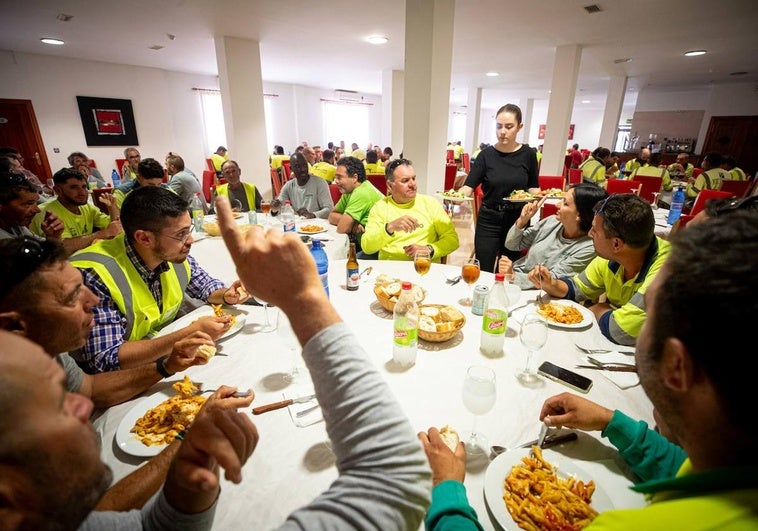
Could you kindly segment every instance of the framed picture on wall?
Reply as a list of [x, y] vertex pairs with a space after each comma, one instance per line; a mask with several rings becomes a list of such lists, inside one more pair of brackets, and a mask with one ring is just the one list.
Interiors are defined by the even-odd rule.
[[120, 99], [77, 96], [77, 101], [87, 146], [130, 146], [139, 145], [132, 107], [131, 99]]

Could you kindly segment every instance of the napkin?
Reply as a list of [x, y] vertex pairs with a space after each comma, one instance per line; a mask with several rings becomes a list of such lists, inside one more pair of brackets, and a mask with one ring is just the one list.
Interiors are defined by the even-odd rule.
[[[323, 415], [321, 409], [318, 405], [316, 398], [304, 403], [294, 403], [287, 407], [292, 421], [298, 427], [306, 427], [317, 423], [323, 421]], [[283, 399], [294, 398], [313, 393], [313, 388], [308, 389], [303, 389], [283, 394]], [[308, 411], [298, 418], [297, 413]]]
[[[635, 357], [615, 351], [607, 353], [589, 355], [584, 359], [591, 363], [604, 365], [625, 364], [635, 364]], [[598, 370], [601, 375], [622, 389], [627, 389], [635, 386], [639, 384], [639, 378], [637, 374], [632, 372], [617, 372]]]

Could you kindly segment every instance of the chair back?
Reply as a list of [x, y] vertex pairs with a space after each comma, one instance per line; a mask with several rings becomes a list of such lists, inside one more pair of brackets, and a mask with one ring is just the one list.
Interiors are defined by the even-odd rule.
[[97, 166], [96, 162], [92, 159], [88, 159], [88, 167], [95, 168], [97, 168]]
[[693, 171], [693, 177], [696, 177], [703, 173], [704, 170], [701, 168], [694, 168]]
[[455, 180], [457, 172], [457, 165], [447, 163], [445, 169], [444, 181], [444, 185], [443, 192], [454, 188]]
[[119, 173], [119, 177], [123, 175], [123, 167], [126, 162], [126, 158], [119, 158], [115, 159], [116, 164], [118, 173]]
[[478, 213], [481, 206], [483, 202], [483, 192], [481, 184], [474, 189], [473, 198], [473, 210], [474, 226], [476, 227], [478, 217]]
[[639, 192], [640, 197], [646, 200], [652, 204], [655, 198], [654, 194], [660, 192], [662, 184], [663, 177], [659, 177], [640, 175], [635, 175], [634, 180], [641, 183], [641, 188]]
[[742, 181], [734, 180], [723, 180], [720, 190], [729, 192], [733, 193], [736, 197], [740, 198], [745, 197], [748, 191], [753, 183], [747, 180]]
[[693, 204], [692, 208], [688, 214], [694, 216], [704, 209], [706, 205], [706, 203], [712, 199], [720, 199], [724, 198], [735, 197], [735, 194], [727, 191], [718, 190], [704, 189], [699, 192]]
[[283, 160], [282, 162], [282, 166], [281, 168], [283, 173], [282, 178], [283, 183], [285, 183], [289, 180], [292, 173], [291, 169], [290, 162], [289, 160]]
[[606, 188], [608, 194], [617, 193], [633, 193], [638, 195], [642, 184], [639, 181], [633, 180], [612, 179], [607, 181]]
[[283, 185], [282, 176], [278, 168], [270, 168], [272, 190], [273, 198], [277, 198], [280, 193], [281, 189]]
[[340, 199], [342, 194], [341, 193], [337, 185], [332, 183], [329, 184], [329, 189], [332, 200], [334, 205], [336, 205]]
[[462, 162], [463, 168], [466, 173], [470, 173], [470, 154], [464, 152], [461, 157], [462, 157]]
[[544, 176], [542, 175], [538, 177], [539, 183], [539, 188], [542, 190], [546, 190], [554, 188], [564, 191], [566, 181], [564, 176]]
[[215, 173], [216, 171], [213, 163], [211, 159], [210, 158], [206, 158], [207, 169], [214, 172]]
[[104, 193], [113, 193], [115, 189], [111, 187], [104, 187], [91, 190], [93, 203], [104, 213], [107, 215], [111, 215], [106, 205], [99, 201], [99, 197]]
[[383, 195], [387, 196], [387, 186], [385, 174], [367, 174], [367, 178]]
[[544, 202], [541, 208], [540, 215], [540, 219], [543, 219], [547, 217], [552, 216], [556, 214], [558, 210], [558, 204], [554, 203]]
[[454, 153], [454, 149], [447, 149], [446, 152], [446, 163], [454, 163], [455, 161]]
[[202, 187], [203, 195], [205, 196], [206, 202], [210, 203], [211, 199], [211, 187], [216, 185], [216, 172], [211, 170], [203, 170], [202, 179]]
[[568, 184], [577, 184], [581, 183], [583, 178], [581, 169], [576, 169], [568, 168]]
[[567, 154], [564, 158], [564, 175], [567, 175], [568, 171], [571, 167], [572, 161], [572, 156]]

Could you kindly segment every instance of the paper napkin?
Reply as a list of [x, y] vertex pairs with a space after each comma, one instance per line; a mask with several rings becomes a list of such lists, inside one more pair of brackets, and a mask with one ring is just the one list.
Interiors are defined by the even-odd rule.
[[[627, 355], [616, 351], [607, 353], [588, 355], [585, 359], [591, 363], [604, 365], [625, 364], [635, 364], [635, 359], [633, 355]], [[598, 370], [601, 375], [622, 389], [627, 389], [635, 386], [639, 384], [639, 378], [637, 374], [632, 372], [618, 372]]]

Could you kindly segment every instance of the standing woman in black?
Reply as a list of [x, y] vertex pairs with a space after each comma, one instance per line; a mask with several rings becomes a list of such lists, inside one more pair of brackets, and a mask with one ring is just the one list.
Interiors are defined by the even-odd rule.
[[521, 144], [516, 141], [516, 136], [523, 126], [521, 109], [517, 105], [507, 104], [499, 109], [496, 116], [497, 142], [481, 151], [474, 162], [464, 184], [459, 191], [470, 197], [478, 185], [482, 184], [483, 202], [479, 211], [474, 237], [475, 253], [480, 262], [480, 266], [483, 271], [493, 272], [499, 256], [505, 255], [514, 260], [520, 257], [520, 251], [508, 251], [504, 246], [506, 233], [519, 216], [524, 203], [510, 203], [503, 200], [515, 190], [526, 190], [532, 193], [539, 192], [538, 166], [535, 152], [526, 144]]

